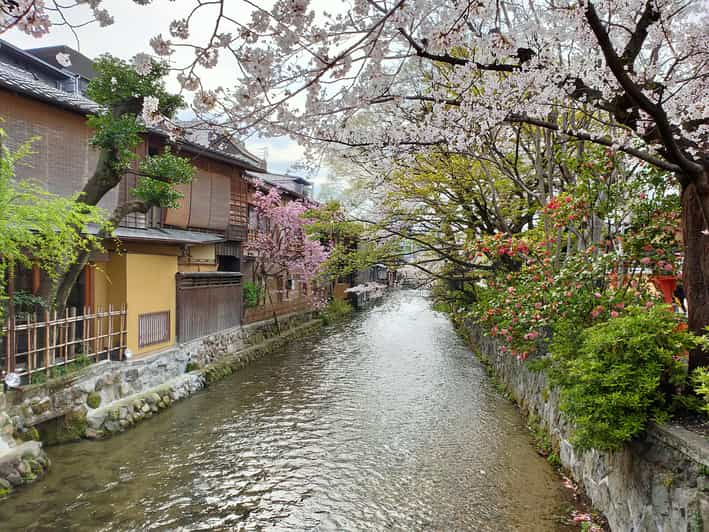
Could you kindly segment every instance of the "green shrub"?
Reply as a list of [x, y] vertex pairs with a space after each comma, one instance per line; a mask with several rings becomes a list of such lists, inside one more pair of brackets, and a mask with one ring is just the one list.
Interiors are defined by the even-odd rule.
[[243, 285], [243, 297], [246, 308], [250, 308], [258, 306], [259, 302], [261, 301], [262, 295], [262, 287], [259, 285], [251, 281], [246, 281]]
[[551, 375], [553, 381], [560, 386], [561, 408], [576, 425], [574, 444], [581, 449], [614, 450], [644, 431], [648, 421], [666, 419], [674, 389], [685, 381], [686, 372], [679, 359], [682, 354], [696, 346], [701, 340], [687, 332], [678, 330], [675, 315], [664, 307], [648, 308], [630, 308], [625, 316], [606, 321], [585, 330], [572, 341], [570, 335], [555, 339], [552, 346], [554, 365]]
[[185, 373], [188, 373], [196, 370], [201, 368], [201, 366], [198, 362], [190, 361], [186, 364]]
[[698, 368], [693, 372], [692, 381], [696, 393], [702, 400], [701, 410], [707, 414], [709, 414], [709, 368]]
[[36, 373], [32, 373], [30, 380], [30, 384], [42, 384], [46, 382], [47, 380], [47, 376], [45, 372], [40, 372]]
[[343, 319], [352, 313], [353, 309], [351, 305], [345, 300], [333, 298], [321, 312], [321, 317], [327, 325]]

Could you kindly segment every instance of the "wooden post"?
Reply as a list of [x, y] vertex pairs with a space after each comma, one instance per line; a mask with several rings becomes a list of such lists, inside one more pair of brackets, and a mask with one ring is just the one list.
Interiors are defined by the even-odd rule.
[[32, 368], [33, 368], [32, 351], [33, 350], [31, 338], [32, 319], [28, 312], [27, 319], [27, 327], [26, 331], [27, 345], [27, 369], [28, 383], [31, 384]]
[[88, 345], [87, 341], [88, 335], [88, 323], [87, 316], [88, 310], [87, 306], [84, 306], [82, 316], [82, 353], [88, 357], [89, 356], [88, 351]]
[[103, 324], [100, 315], [102, 311], [98, 308], [96, 314], [98, 318], [96, 335], [98, 339], [97, 360], [100, 359], [99, 355], [99, 351], [103, 350], [104, 345], [103, 338]]
[[15, 370], [15, 355], [16, 351], [15, 330], [16, 323], [15, 316], [14, 294], [15, 290], [15, 280], [14, 263], [11, 261], [8, 265], [8, 281], [7, 285], [8, 299], [8, 310], [7, 321], [8, 325], [7, 344], [7, 372], [10, 373]]
[[108, 339], [107, 356], [108, 361], [111, 359], [112, 343], [112, 316], [113, 308], [110, 303], [108, 306], [108, 316], [107, 331]]
[[67, 323], [68, 329], [68, 340], [67, 344], [68, 354], [73, 360], [75, 357], [75, 350], [76, 328], [76, 307], [71, 307], [68, 311], [68, 318], [71, 318], [71, 322]]
[[120, 339], [119, 360], [123, 360], [126, 346], [126, 335], [127, 309], [125, 304], [121, 304], [120, 329]]
[[52, 331], [52, 366], [54, 366], [56, 362], [57, 356], [57, 351], [59, 348], [59, 332], [57, 322], [58, 321], [57, 316], [58, 315], [57, 310], [53, 310]]
[[34, 321], [32, 329], [32, 345], [33, 347], [31, 356], [33, 357], [33, 364], [35, 368], [38, 367], [39, 363], [37, 356], [38, 352], [37, 333], [38, 322], [36, 312], [33, 315]]
[[99, 309], [97, 306], [93, 311], [92, 337], [93, 339], [93, 349], [97, 363], [99, 361], [98, 348], [98, 315]]
[[48, 378], [49, 375], [50, 359], [50, 345], [51, 341], [50, 336], [50, 314], [49, 310], [45, 310], [44, 315], [44, 360], [45, 372]]

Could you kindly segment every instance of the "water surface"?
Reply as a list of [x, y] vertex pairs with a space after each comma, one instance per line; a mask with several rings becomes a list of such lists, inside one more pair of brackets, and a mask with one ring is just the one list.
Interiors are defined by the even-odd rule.
[[71, 444], [48, 449], [54, 465], [46, 478], [0, 504], [0, 530], [403, 530], [545, 531], [564, 530], [557, 518], [572, 503], [549, 464], [532, 449], [530, 437], [516, 409], [497, 393], [482, 369], [444, 315], [434, 312], [424, 295], [410, 291], [393, 294], [386, 302], [345, 324], [329, 327], [316, 337], [292, 343], [285, 351], [265, 358], [123, 434], [106, 441]]

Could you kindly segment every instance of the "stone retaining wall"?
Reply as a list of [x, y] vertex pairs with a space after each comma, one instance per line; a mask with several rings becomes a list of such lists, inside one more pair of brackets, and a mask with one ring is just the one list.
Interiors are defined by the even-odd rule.
[[0, 394], [0, 498], [16, 487], [33, 480], [46, 470], [50, 461], [41, 449], [41, 443], [53, 444], [85, 438], [101, 438], [124, 430], [166, 408], [176, 401], [193, 394], [208, 384], [233, 372], [256, 358], [281, 346], [292, 339], [307, 334], [322, 324], [313, 311], [279, 317], [279, 331], [270, 320], [227, 330], [182, 344], [148, 356], [126, 361], [102, 361], [68, 376], [41, 384], [27, 386]]
[[292, 327], [281, 334], [262, 341], [255, 345], [229, 352], [215, 361], [174, 378], [146, 391], [117, 400], [103, 407], [99, 407], [89, 411], [86, 420], [86, 430], [82, 436], [91, 439], [103, 438], [124, 431], [142, 420], [150, 418], [161, 410], [171, 406], [174, 402], [187, 397], [216, 381], [229, 375], [256, 359], [281, 347], [287, 342], [310, 333], [321, 326], [321, 320], [312, 320], [305, 323]]
[[561, 462], [575, 480], [582, 486], [596, 508], [605, 514], [612, 530], [626, 532], [701, 532], [709, 527], [709, 441], [702, 436], [678, 426], [651, 426], [644, 438], [633, 442], [620, 451], [612, 453], [593, 451], [577, 452], [570, 442], [573, 427], [560, 411], [558, 393], [550, 388], [545, 373], [532, 371], [522, 362], [501, 352], [493, 339], [483, 336], [475, 323], [467, 322], [465, 328], [472, 344], [479, 349], [481, 357], [490, 364], [495, 375], [504, 385], [525, 413], [536, 416], [550, 433]]

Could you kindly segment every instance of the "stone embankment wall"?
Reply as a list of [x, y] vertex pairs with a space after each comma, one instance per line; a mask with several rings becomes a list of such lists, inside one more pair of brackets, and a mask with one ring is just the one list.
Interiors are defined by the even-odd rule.
[[709, 529], [709, 441], [702, 436], [678, 426], [651, 426], [644, 438], [633, 442], [620, 451], [612, 453], [592, 451], [578, 452], [570, 443], [573, 427], [560, 411], [558, 393], [549, 386], [545, 373], [531, 371], [525, 364], [501, 352], [493, 339], [483, 336], [476, 325], [470, 322], [464, 326], [471, 342], [524, 412], [537, 417], [549, 432], [562, 464], [583, 488], [595, 507], [604, 513], [613, 531], [632, 532], [701, 532]]
[[182, 344], [148, 356], [126, 361], [102, 361], [66, 377], [0, 394], [0, 497], [17, 487], [35, 479], [47, 469], [49, 461], [40, 444], [53, 444], [85, 438], [102, 438], [123, 431], [174, 403], [200, 390], [212, 382], [232, 373], [257, 358], [282, 346], [289, 341], [309, 333], [322, 324], [312, 311], [279, 317], [280, 332], [271, 320], [231, 329]]

